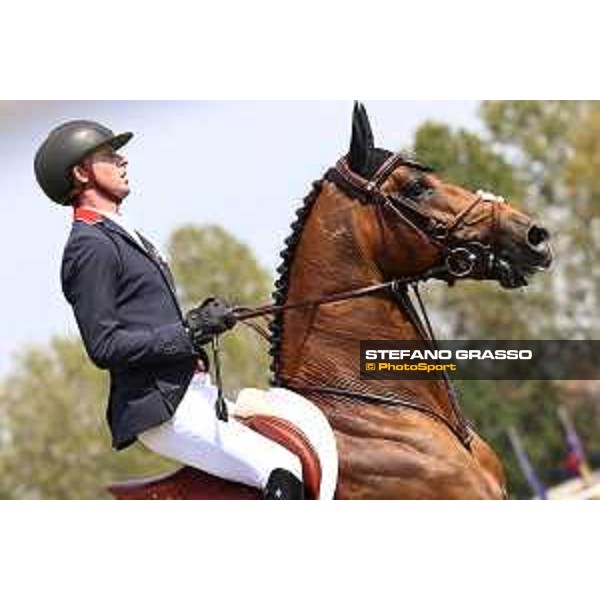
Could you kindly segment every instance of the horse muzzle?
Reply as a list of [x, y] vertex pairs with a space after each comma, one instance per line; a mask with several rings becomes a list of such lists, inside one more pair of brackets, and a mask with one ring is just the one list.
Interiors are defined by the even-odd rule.
[[536, 272], [543, 271], [549, 268], [553, 260], [552, 250], [549, 242], [550, 234], [548, 230], [536, 224], [530, 224], [513, 242], [503, 249], [499, 249], [494, 262], [494, 276], [504, 288], [512, 289], [522, 287], [527, 285]]
[[539, 270], [546, 270], [551, 266], [553, 259], [551, 247], [549, 243], [550, 238], [550, 234], [548, 230], [533, 223], [526, 232], [526, 243], [531, 259], [532, 266]]

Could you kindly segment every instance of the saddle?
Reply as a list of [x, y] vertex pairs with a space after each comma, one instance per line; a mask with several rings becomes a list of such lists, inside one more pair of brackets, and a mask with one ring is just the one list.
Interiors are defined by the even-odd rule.
[[[241, 391], [235, 403], [232, 416], [257, 432], [282, 445], [298, 456], [302, 465], [306, 499], [332, 499], [337, 485], [338, 457], [335, 438], [327, 419], [318, 408], [300, 395], [282, 388], [273, 388], [267, 391], [248, 388]], [[191, 500], [256, 500], [261, 498], [261, 490], [231, 481], [225, 480], [194, 468], [187, 466], [157, 478], [135, 480], [111, 484], [107, 489], [115, 499], [132, 500], [164, 500], [168, 499]]]

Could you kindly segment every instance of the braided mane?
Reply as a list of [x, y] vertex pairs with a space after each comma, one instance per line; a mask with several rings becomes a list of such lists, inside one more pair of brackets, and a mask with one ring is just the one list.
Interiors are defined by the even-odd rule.
[[[321, 179], [312, 183], [312, 189], [303, 201], [303, 205], [296, 212], [296, 219], [291, 225], [292, 233], [284, 241], [284, 248], [280, 253], [282, 261], [276, 271], [279, 275], [274, 285], [275, 289], [272, 296], [275, 306], [279, 307], [286, 303], [288, 294], [290, 279], [290, 273], [298, 243], [315, 201], [321, 192], [325, 180]], [[275, 386], [281, 385], [279, 378], [281, 344], [283, 333], [283, 311], [278, 311], [269, 325], [270, 334], [269, 338], [270, 346], [269, 354], [272, 358], [270, 369], [272, 374], [271, 384]], [[364, 176], [370, 178], [378, 169], [393, 153], [379, 148], [372, 148], [371, 153], [372, 159], [368, 169]]]
[[[300, 238], [315, 201], [322, 191], [323, 179], [313, 182], [311, 192], [303, 199], [303, 204], [296, 212], [296, 218], [291, 225], [292, 233], [284, 241], [284, 248], [280, 253], [282, 261], [276, 271], [280, 275], [274, 284], [275, 290], [272, 295], [275, 306], [281, 306], [286, 303], [289, 288], [291, 267]], [[281, 343], [283, 331], [283, 312], [278, 310], [269, 326], [270, 334], [270, 348], [269, 353], [272, 358], [270, 369], [272, 374], [271, 385], [280, 386], [279, 375]]]

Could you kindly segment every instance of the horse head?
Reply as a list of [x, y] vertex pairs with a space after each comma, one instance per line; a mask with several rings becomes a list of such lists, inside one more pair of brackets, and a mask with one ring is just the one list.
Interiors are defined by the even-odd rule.
[[[363, 105], [356, 103], [354, 111], [352, 136], [349, 153], [331, 172], [332, 180], [350, 194], [373, 206], [380, 231], [379, 246], [375, 251], [375, 257], [386, 277], [412, 276], [434, 270], [437, 277], [450, 281], [465, 278], [497, 280], [505, 289], [524, 286], [535, 272], [548, 268], [552, 261], [548, 231], [502, 198], [489, 192], [469, 190], [445, 181], [428, 167], [405, 156], [376, 147], [368, 116]], [[407, 252], [407, 248], [419, 248], [419, 253]]]

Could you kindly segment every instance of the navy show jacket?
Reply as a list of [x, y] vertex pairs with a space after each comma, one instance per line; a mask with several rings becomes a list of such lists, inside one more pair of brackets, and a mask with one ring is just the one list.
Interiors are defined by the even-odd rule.
[[87, 353], [96, 366], [110, 371], [110, 388], [107, 415], [114, 447], [120, 450], [135, 442], [137, 435], [170, 419], [188, 388], [196, 367], [198, 356], [194, 351], [183, 323], [183, 315], [178, 302], [171, 272], [154, 247], [143, 236], [144, 249], [117, 223], [92, 210], [80, 208], [75, 211], [72, 229], [64, 251], [61, 273], [63, 293], [72, 307]]

